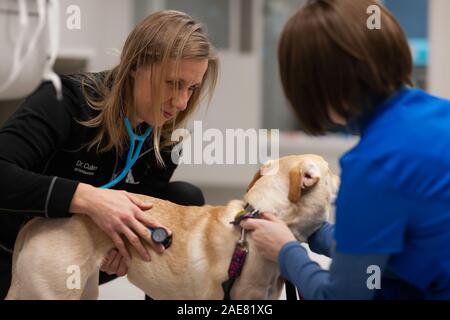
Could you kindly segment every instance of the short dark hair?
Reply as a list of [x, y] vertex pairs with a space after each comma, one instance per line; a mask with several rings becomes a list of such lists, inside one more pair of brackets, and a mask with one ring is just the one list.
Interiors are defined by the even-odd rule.
[[[407, 85], [412, 85], [412, 57], [406, 37], [398, 22], [387, 9], [375, 0], [311, 0], [291, 17], [285, 26], [280, 40], [278, 54], [281, 79], [284, 91], [298, 118], [302, 129], [311, 134], [322, 134], [333, 125], [329, 115], [330, 109], [345, 119], [350, 120], [374, 107], [368, 97], [373, 95], [387, 97], [391, 95], [401, 87]], [[377, 5], [381, 10], [381, 29], [370, 30], [367, 26], [367, 21], [370, 16], [366, 11], [370, 5]]]

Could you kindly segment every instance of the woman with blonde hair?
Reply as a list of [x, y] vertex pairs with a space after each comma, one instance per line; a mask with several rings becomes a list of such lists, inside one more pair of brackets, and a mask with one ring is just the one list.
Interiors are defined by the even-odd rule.
[[27, 221], [36, 216], [55, 218], [69, 217], [75, 214], [87, 215], [112, 238], [117, 248], [108, 254], [101, 268], [109, 274], [125, 275], [127, 271], [127, 261], [130, 257], [123, 240], [128, 240], [145, 260], [149, 261], [150, 257], [140, 239], [145, 240], [157, 252], [162, 253], [165, 247], [152, 241], [148, 227], [165, 227], [142, 212], [152, 207], [151, 203], [143, 203], [129, 193], [137, 193], [164, 198], [181, 204], [202, 205], [204, 201], [200, 189], [186, 183], [168, 183], [177, 165], [171, 161], [171, 152], [177, 141], [171, 141], [171, 134], [176, 128], [183, 127], [198, 105], [205, 92], [212, 95], [218, 74], [218, 65], [213, 48], [201, 25], [184, 13], [175, 11], [163, 11], [150, 15], [138, 24], [128, 37], [123, 48], [119, 64], [110, 71], [62, 77], [63, 87], [63, 101], [57, 101], [50, 83], [44, 83], [25, 101], [0, 130], [0, 221], [0, 296], [4, 298], [9, 288], [11, 268], [11, 255], [18, 232]]

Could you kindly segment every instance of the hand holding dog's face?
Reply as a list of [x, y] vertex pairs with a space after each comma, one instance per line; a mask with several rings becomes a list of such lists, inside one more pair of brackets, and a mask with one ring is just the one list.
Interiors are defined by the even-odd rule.
[[304, 241], [328, 218], [328, 213], [336, 195], [340, 179], [332, 173], [327, 163], [322, 157], [314, 155], [285, 156], [278, 160], [268, 162], [258, 170], [248, 188], [245, 200], [260, 211], [272, 213], [287, 224], [299, 242]]

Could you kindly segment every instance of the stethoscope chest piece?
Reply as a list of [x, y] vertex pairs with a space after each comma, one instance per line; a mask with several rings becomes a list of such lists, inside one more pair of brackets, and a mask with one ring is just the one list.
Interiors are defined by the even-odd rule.
[[167, 249], [169, 248], [172, 242], [172, 235], [169, 235], [167, 231], [163, 228], [157, 227], [159, 228], [153, 228], [149, 227], [149, 229], [151, 233], [152, 240], [156, 243], [161, 244]]

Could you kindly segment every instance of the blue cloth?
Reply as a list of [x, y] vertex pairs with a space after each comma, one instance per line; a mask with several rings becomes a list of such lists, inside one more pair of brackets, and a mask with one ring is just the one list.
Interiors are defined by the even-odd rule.
[[[329, 272], [315, 269], [298, 244], [287, 244], [280, 252], [279, 259], [283, 275], [301, 288], [305, 298], [357, 298], [400, 299], [405, 298], [450, 299], [450, 102], [427, 94], [420, 90], [404, 88], [389, 99], [376, 107], [375, 111], [361, 120], [361, 139], [358, 145], [341, 158], [341, 184], [336, 204], [336, 222], [334, 236], [336, 243], [335, 253], [325, 246], [319, 251], [331, 253], [333, 260]], [[383, 276], [380, 290], [375, 290], [371, 296], [362, 289], [369, 275], [362, 276], [364, 263], [367, 267], [372, 264], [380, 266]], [[348, 273], [359, 274], [355, 279], [359, 284], [349, 283]], [[355, 291], [348, 292], [354, 285]]]
[[310, 249], [314, 252], [318, 254], [324, 255], [330, 258], [335, 249], [334, 232], [334, 225], [326, 222], [315, 232], [309, 237], [308, 242]]
[[343, 299], [363, 300], [374, 299], [376, 292], [367, 286], [368, 279], [372, 284], [370, 277], [372, 273], [368, 271], [368, 267], [375, 265], [379, 267], [380, 283], [381, 281], [381, 274], [385, 267], [389, 257], [386, 255], [348, 255], [335, 253], [329, 271], [323, 269], [315, 262], [309, 258], [305, 249], [296, 240], [284, 245], [279, 255], [280, 263], [280, 269], [283, 276], [293, 282], [302, 294], [305, 299], [324, 300], [345, 300]]

